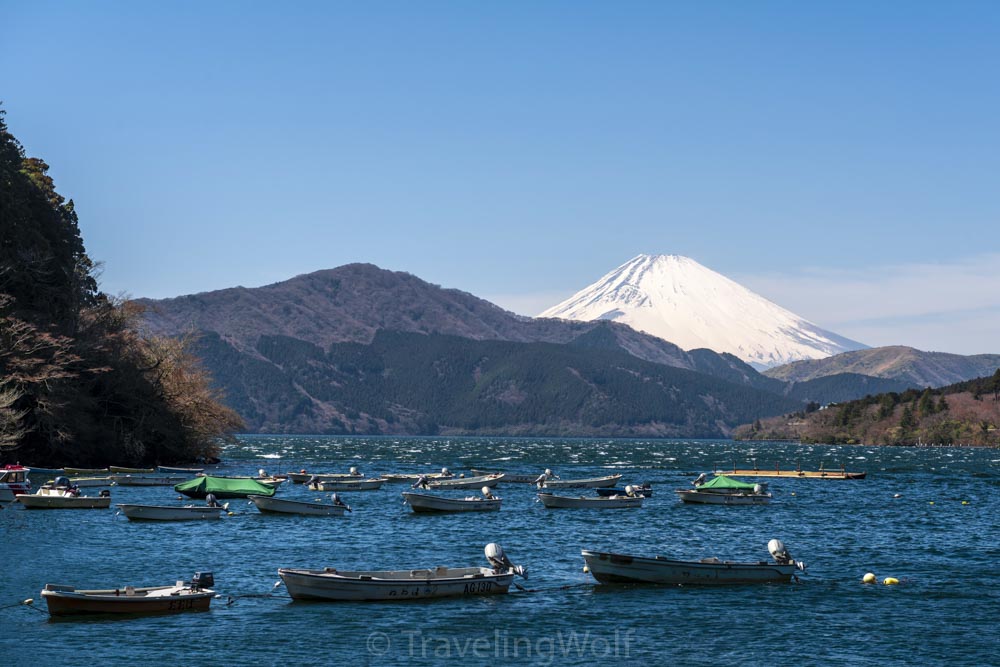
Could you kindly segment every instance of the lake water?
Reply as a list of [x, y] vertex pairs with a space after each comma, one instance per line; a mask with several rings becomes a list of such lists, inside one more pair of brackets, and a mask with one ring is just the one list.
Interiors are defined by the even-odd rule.
[[[220, 475], [291, 471], [345, 472], [354, 465], [367, 474], [484, 468], [536, 474], [548, 467], [564, 478], [622, 473], [626, 482], [652, 482], [655, 494], [638, 510], [545, 510], [528, 485], [501, 485], [502, 511], [488, 514], [414, 515], [400, 501], [405, 485], [387, 484], [380, 491], [341, 494], [355, 511], [341, 518], [262, 515], [244, 500], [230, 501], [235, 515], [203, 524], [130, 522], [112, 510], [27, 511], [15, 504], [0, 511], [0, 647], [8, 663], [226, 665], [329, 664], [591, 664], [624, 661], [652, 664], [825, 665], [999, 664], [1000, 452], [993, 449], [839, 447], [729, 441], [302, 437], [252, 436], [226, 449]], [[282, 588], [274, 588], [279, 567], [378, 569], [485, 565], [483, 546], [498, 541], [513, 561], [529, 568], [528, 591], [501, 596], [392, 603], [293, 603]], [[798, 584], [715, 588], [598, 585], [583, 569], [582, 548], [681, 558], [765, 559], [770, 538], [779, 538], [809, 568]], [[214, 572], [218, 598], [209, 612], [157, 617], [50, 621], [38, 593], [47, 581], [85, 588], [167, 584], [205, 569]], [[774, 499], [768, 507], [685, 506], [672, 494], [702, 471], [749, 466], [753, 458], [761, 468], [783, 464], [868, 471], [866, 481], [769, 480]], [[113, 502], [178, 504], [170, 488], [114, 487]], [[861, 585], [865, 572], [901, 579], [899, 586]], [[278, 496], [295, 499], [318, 498], [301, 485], [284, 485]], [[35, 610], [16, 603], [35, 597]]]

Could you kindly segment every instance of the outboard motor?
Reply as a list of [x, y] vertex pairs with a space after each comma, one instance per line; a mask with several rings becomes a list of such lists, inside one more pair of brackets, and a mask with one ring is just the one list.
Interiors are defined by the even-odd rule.
[[214, 584], [214, 577], [212, 572], [196, 572], [193, 576], [191, 582], [192, 588], [211, 588]]
[[701, 473], [692, 483], [695, 487], [700, 486], [706, 482], [707, 478], [707, 473]]
[[495, 571], [509, 570], [525, 579], [527, 578], [527, 572], [525, 567], [512, 564], [501, 546], [496, 543], [488, 543], [484, 550], [486, 558], [493, 567]]
[[110, 490], [106, 489], [102, 489], [99, 493], [99, 497], [103, 498], [110, 497]]
[[54, 488], [69, 488], [71, 485], [69, 478], [65, 476], [57, 476], [54, 481]]
[[793, 564], [801, 571], [805, 571], [805, 564], [800, 561], [794, 561], [784, 544], [779, 539], [771, 539], [767, 546], [768, 550], [775, 562], [782, 564]]
[[209, 507], [220, 507], [216, 496], [212, 493], [208, 493], [206, 496], [206, 505]]

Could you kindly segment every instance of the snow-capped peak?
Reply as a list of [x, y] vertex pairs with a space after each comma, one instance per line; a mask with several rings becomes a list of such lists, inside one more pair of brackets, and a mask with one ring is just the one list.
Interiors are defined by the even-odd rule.
[[708, 348], [718, 352], [728, 352], [760, 369], [802, 359], [818, 359], [849, 350], [864, 349], [864, 345], [825, 330], [687, 257], [676, 255], [642, 255], [637, 256], [561, 303], [543, 312], [538, 316], [588, 321], [599, 319], [613, 320], [674, 343], [685, 349]]

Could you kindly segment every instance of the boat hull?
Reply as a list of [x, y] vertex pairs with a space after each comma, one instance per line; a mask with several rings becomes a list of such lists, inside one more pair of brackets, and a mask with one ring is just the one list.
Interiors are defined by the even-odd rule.
[[142, 505], [130, 504], [118, 504], [117, 506], [128, 519], [140, 521], [184, 521], [217, 520], [226, 509], [220, 507], [198, 506], [187, 507]]
[[106, 509], [110, 507], [111, 497], [69, 496], [33, 494], [18, 494], [15, 499], [27, 509]]
[[415, 513], [475, 512], [500, 511], [502, 499], [497, 498], [492, 500], [480, 498], [472, 499], [447, 498], [416, 493], [402, 492], [404, 502], [408, 504]]
[[703, 492], [695, 490], [678, 489], [675, 492], [684, 503], [695, 504], [734, 505], [757, 505], [768, 504], [772, 498], [771, 494], [751, 494], [729, 493]]
[[115, 466], [109, 466], [109, 471], [114, 474], [151, 474], [156, 472], [156, 468], [134, 468]]
[[323, 482], [328, 481], [357, 480], [364, 478], [364, 474], [338, 473], [304, 473], [288, 472], [286, 475], [290, 481], [296, 484], [304, 484], [315, 477], [317, 481]]
[[[626, 495], [625, 489], [620, 487], [598, 487], [594, 489], [597, 494], [601, 496]], [[636, 486], [633, 489], [633, 493], [638, 496], [647, 497], [645, 498], [652, 497], [652, 488]]]
[[475, 469], [471, 469], [473, 475], [484, 477], [494, 475], [503, 475], [503, 483], [513, 483], [534, 484], [537, 480], [539, 475], [527, 474], [515, 474], [499, 472], [492, 472]]
[[130, 594], [129, 589], [77, 591], [71, 587], [47, 584], [41, 594], [46, 603], [51, 616], [65, 616], [95, 614], [165, 614], [208, 610], [215, 591], [208, 589], [194, 590], [173, 586], [133, 589]]
[[494, 475], [468, 478], [457, 478], [427, 482], [427, 488], [433, 489], [446, 490], [450, 489], [457, 490], [471, 490], [486, 487], [492, 488], [506, 479], [503, 474], [498, 474]]
[[617, 509], [638, 508], [642, 506], [643, 497], [576, 497], [560, 496], [549, 493], [538, 493], [538, 498], [546, 508], [559, 509]]
[[328, 492], [367, 491], [380, 489], [385, 482], [383, 479], [366, 479], [364, 480], [357, 480], [327, 481], [311, 484], [307, 487], [312, 490]]
[[863, 471], [854, 472], [850, 471], [806, 471], [794, 469], [784, 470], [777, 469], [771, 470], [762, 469], [756, 470], [744, 470], [735, 469], [716, 471], [716, 474], [721, 474], [731, 477], [767, 477], [840, 480], [858, 480], [866, 478], [867, 472]]
[[252, 495], [248, 497], [260, 512], [264, 513], [321, 516], [343, 516], [347, 508], [343, 506], [301, 501], [294, 501], [262, 496]]
[[676, 585], [722, 585], [780, 583], [789, 583], [797, 569], [796, 564], [761, 563], [737, 563], [707, 559], [703, 561], [684, 561], [670, 560], [659, 557], [651, 558], [585, 550], [581, 553], [593, 577], [603, 583], [646, 583]]
[[292, 598], [296, 600], [362, 601], [391, 601], [463, 596], [477, 596], [507, 593], [515, 575], [510, 572], [496, 574], [487, 568], [439, 568], [404, 571], [361, 572], [337, 572], [333, 570], [309, 570], [279, 569], [278, 573]]
[[173, 486], [189, 479], [189, 476], [184, 476], [176, 475], [172, 476], [162, 475], [136, 475], [127, 474], [123, 475], [113, 475], [111, 480], [120, 486]]
[[546, 481], [542, 488], [551, 489], [566, 489], [589, 488], [612, 487], [616, 485], [620, 480], [622, 476], [621, 474], [596, 478], [561, 480], [551, 479]]

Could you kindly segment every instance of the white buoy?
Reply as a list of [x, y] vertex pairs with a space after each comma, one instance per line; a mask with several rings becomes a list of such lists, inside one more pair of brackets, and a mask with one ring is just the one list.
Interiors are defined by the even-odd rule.
[[864, 575], [862, 581], [863, 583], [868, 584], [876, 583], [877, 580], [875, 574], [870, 572]]
[[585, 565], [583, 567], [583, 572], [585, 573], [589, 573], [590, 571], [589, 566]]

